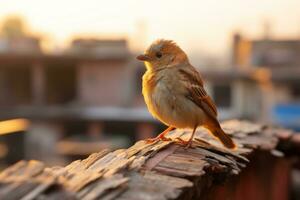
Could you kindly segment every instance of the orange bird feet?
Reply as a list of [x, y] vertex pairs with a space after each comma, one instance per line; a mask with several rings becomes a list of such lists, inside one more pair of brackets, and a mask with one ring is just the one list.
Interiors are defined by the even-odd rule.
[[156, 136], [158, 137], [146, 139], [146, 143], [150, 144], [153, 143], [157, 142], [158, 141], [170, 141], [173, 139], [168, 138], [163, 135], [159, 134], [161, 135]]
[[188, 141], [181, 139], [183, 138], [178, 137], [174, 139], [178, 140], [177, 141], [176, 143], [185, 147], [185, 149], [187, 149], [191, 147], [192, 145], [193, 140], [191, 139], [188, 140]]
[[170, 138], [168, 138], [164, 136], [172, 130], [176, 128], [173, 127], [169, 127], [161, 133], [156, 137], [154, 138], [150, 138], [145, 140], [147, 144], [148, 143], [149, 144], [154, 143], [158, 141], [172, 141], [172, 139]]

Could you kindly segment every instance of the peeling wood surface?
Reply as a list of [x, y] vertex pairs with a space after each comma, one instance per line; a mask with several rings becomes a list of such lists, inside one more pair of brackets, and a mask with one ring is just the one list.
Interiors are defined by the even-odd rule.
[[[299, 142], [299, 137], [296, 137], [290, 130], [269, 127], [244, 121], [231, 120], [221, 124], [225, 131], [230, 134], [238, 145], [238, 149], [234, 151], [226, 149], [203, 129], [199, 129], [193, 144], [193, 148], [186, 149], [173, 142], [167, 142], [161, 141], [150, 145], [141, 140], [128, 149], [122, 149], [111, 152], [107, 150], [93, 154], [83, 160], [75, 161], [65, 167], [57, 167], [49, 168], [39, 161], [21, 161], [3, 171], [0, 175], [0, 199], [14, 200], [19, 199], [25, 200], [38, 199], [82, 199], [86, 200], [101, 199], [109, 200], [114, 199], [126, 200], [137, 199], [177, 199], [185, 195], [189, 189], [197, 187], [195, 191], [202, 191], [201, 182], [208, 187], [208, 179], [212, 179], [216, 176], [221, 174], [227, 177], [238, 175], [249, 162], [248, 157], [258, 149], [269, 152], [275, 156], [283, 156], [283, 153], [276, 149], [279, 141], [286, 141], [293, 142], [293, 138]], [[191, 135], [191, 130], [177, 130], [170, 133], [171, 138], [180, 137], [186, 139]], [[197, 194], [189, 194], [192, 196]]]

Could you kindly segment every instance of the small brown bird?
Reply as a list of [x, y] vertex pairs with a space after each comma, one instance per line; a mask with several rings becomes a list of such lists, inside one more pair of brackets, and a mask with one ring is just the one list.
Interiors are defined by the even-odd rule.
[[188, 147], [191, 145], [195, 132], [198, 126], [202, 126], [209, 130], [212, 135], [219, 139], [226, 148], [235, 148], [235, 145], [231, 138], [223, 131], [217, 119], [217, 110], [215, 104], [205, 91], [203, 81], [198, 71], [191, 65], [187, 56], [184, 51], [171, 40], [161, 40], [154, 41], [144, 54], [137, 56], [137, 59], [145, 62], [147, 71], [143, 76], [143, 89], [142, 91], [145, 101], [150, 112], [153, 116], [168, 126], [168, 128], [156, 137], [146, 140], [149, 142], [154, 142], [160, 140], [169, 140], [171, 139], [164, 136], [170, 131], [176, 128], [189, 128], [194, 129], [188, 142], [178, 138], [180, 142]]

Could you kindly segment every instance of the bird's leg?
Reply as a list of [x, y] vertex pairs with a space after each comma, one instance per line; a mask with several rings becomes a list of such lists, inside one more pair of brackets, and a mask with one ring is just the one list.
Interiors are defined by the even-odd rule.
[[169, 126], [169, 127], [157, 136], [158, 137], [146, 139], [146, 142], [149, 143], [153, 143], [160, 140], [165, 141], [171, 141], [171, 140], [170, 138], [166, 138], [165, 135], [171, 131], [175, 129], [175, 127], [173, 127]]
[[197, 125], [196, 125], [193, 130], [191, 137], [190, 136], [189, 140], [186, 141], [182, 139], [179, 137], [175, 138], [179, 141], [178, 143], [185, 146], [186, 149], [190, 147], [192, 143], [194, 136], [195, 133], [197, 128]]

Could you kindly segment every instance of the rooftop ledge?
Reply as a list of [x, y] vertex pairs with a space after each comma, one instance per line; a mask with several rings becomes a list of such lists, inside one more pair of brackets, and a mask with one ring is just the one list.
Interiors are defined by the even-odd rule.
[[[300, 156], [300, 135], [288, 130], [244, 121], [232, 120], [221, 124], [225, 131], [233, 137], [239, 148], [235, 151], [231, 151], [224, 148], [213, 138], [208, 135], [203, 129], [199, 129], [193, 143], [193, 148], [186, 149], [172, 142], [165, 142], [161, 141], [154, 144], [147, 144], [143, 141], [139, 141], [128, 149], [121, 149], [114, 151], [107, 150], [93, 154], [83, 160], [77, 160], [64, 167], [48, 167], [38, 161], [21, 161], [6, 169], [0, 175], [0, 199], [103, 199], [107, 200], [112, 199], [128, 200], [135, 199], [238, 199], [271, 199], [284, 197], [288, 195], [289, 180], [288, 178], [292, 163], [291, 156]], [[184, 139], [189, 137], [190, 131], [178, 130], [170, 133], [171, 138], [180, 137]]]

